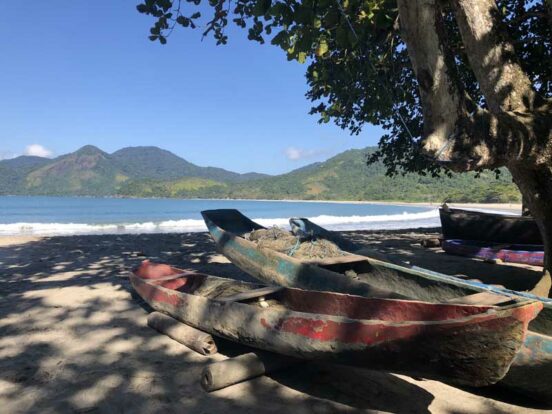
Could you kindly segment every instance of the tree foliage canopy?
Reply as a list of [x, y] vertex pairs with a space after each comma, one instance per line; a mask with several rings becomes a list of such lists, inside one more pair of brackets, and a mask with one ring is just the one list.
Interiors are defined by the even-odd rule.
[[[231, 23], [247, 30], [249, 39], [263, 43], [268, 42], [281, 48], [290, 60], [307, 63], [306, 74], [309, 89], [306, 96], [314, 103], [310, 114], [318, 115], [320, 123], [332, 121], [355, 134], [360, 132], [365, 122], [382, 126], [387, 132], [379, 141], [379, 150], [372, 156], [372, 161], [379, 159], [386, 165], [389, 174], [410, 171], [437, 173], [443, 169], [420, 151], [422, 128], [422, 110], [417, 81], [400, 31], [397, 5], [395, 0], [284, 0], [209, 0], [207, 8], [200, 0], [145, 0], [137, 9], [156, 18], [149, 38], [164, 44], [175, 26], [202, 29], [204, 36], [212, 35], [218, 44], [225, 44], [229, 41], [225, 29]], [[498, 0], [497, 4], [504, 24], [514, 44], [521, 63], [540, 95], [552, 97], [552, 12], [543, 1], [525, 0]], [[485, 107], [486, 103], [469, 63], [451, 8], [444, 3], [443, 11], [448, 49], [458, 70], [458, 80], [476, 104]], [[202, 18], [201, 11], [209, 10], [209, 16]]]

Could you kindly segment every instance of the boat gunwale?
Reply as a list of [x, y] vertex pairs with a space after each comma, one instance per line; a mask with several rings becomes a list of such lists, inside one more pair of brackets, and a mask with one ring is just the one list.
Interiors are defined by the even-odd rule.
[[[350, 317], [320, 313], [296, 311], [292, 309], [286, 308], [286, 310], [265, 308], [258, 308], [257, 312], [269, 311], [272, 312], [284, 313], [289, 316], [305, 317], [310, 318], [314, 315], [322, 316], [326, 319], [341, 323], [361, 323], [364, 325], [384, 324], [389, 326], [400, 327], [412, 325], [428, 326], [435, 325], [462, 325], [469, 321], [476, 319], [491, 320], [512, 317], [519, 321], [514, 315], [516, 309], [534, 306], [540, 302], [536, 301], [518, 301], [504, 306], [498, 305], [446, 304], [448, 303], [434, 303], [416, 300], [412, 300], [381, 298], [369, 298], [350, 294], [335, 292], [321, 292], [317, 291], [316, 293], [332, 296], [336, 296], [344, 298], [349, 297], [354, 297], [369, 301], [377, 301], [410, 303], [426, 305], [430, 307], [434, 305], [455, 307], [459, 308], [466, 307], [486, 308], [484, 312], [456, 318], [432, 321], [422, 320], [421, 321], [411, 320], [400, 322], [388, 321], [384, 319], [357, 319]], [[153, 278], [147, 279], [136, 275], [134, 271], [131, 271], [132, 279], [137, 279], [141, 282], [171, 294], [175, 294], [179, 296], [192, 296], [198, 298], [202, 298], [210, 302], [221, 304], [223, 306], [235, 306], [246, 307], [250, 309], [254, 307], [252, 304], [239, 302], [230, 302], [200, 295], [194, 295], [193, 292], [183, 292], [176, 289], [167, 288], [159, 284], [153, 283], [157, 279]], [[223, 278], [203, 273], [190, 272], [192, 277], [197, 275], [220, 279], [233, 280], [228, 278]], [[283, 290], [310, 292], [307, 290], [288, 287], [284, 287]], [[171, 266], [171, 269], [182, 271], [181, 269]], [[535, 313], [535, 318], [542, 308]], [[182, 279], [188, 276], [181, 276]]]
[[[451, 275], [446, 274], [415, 266], [409, 267], [383, 261], [367, 256], [360, 255], [350, 252], [345, 252], [346, 255], [357, 256], [371, 264], [435, 281], [440, 281], [443, 279], [459, 287], [470, 288], [482, 292], [484, 291], [492, 293], [506, 295], [515, 299], [521, 298], [529, 300], [543, 302], [544, 306], [552, 308], [552, 298], [545, 298], [526, 292], [515, 291], [505, 288], [494, 287], [484, 283], [463, 280]], [[252, 241], [246, 239], [242, 236], [224, 229], [210, 219], [210, 218], [206, 218], [222, 233], [246, 243], [257, 250], [262, 251], [267, 251], [283, 259], [299, 265], [308, 265], [317, 266], [317, 262], [311, 262], [308, 260], [301, 260], [296, 258], [266, 247], [260, 247]], [[245, 216], [252, 223], [256, 223]], [[201, 213], [208, 212], [208, 210]]]
[[449, 207], [448, 209], [441, 207], [439, 209], [440, 212], [449, 213], [449, 215], [455, 214], [478, 215], [492, 216], [496, 218], [512, 220], [513, 219], [515, 220], [534, 221], [534, 218], [529, 216], [516, 215], [505, 213], [507, 214], [503, 214], [495, 212], [489, 212], [474, 210], [469, 210], [457, 208], [453, 208]]

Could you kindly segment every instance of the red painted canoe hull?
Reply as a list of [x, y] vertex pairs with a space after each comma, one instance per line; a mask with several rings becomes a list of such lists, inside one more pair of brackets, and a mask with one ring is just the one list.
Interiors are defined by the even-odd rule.
[[[198, 329], [258, 348], [300, 358], [323, 360], [443, 380], [473, 386], [489, 385], [499, 381], [507, 372], [524, 339], [529, 321], [535, 317], [543, 306], [537, 302], [515, 300], [504, 306], [483, 306], [435, 304], [416, 301], [368, 298], [335, 293], [317, 292], [286, 288], [266, 297], [269, 307], [261, 307], [255, 299], [246, 303], [225, 301], [223, 295], [215, 296], [211, 287], [217, 284], [231, 286], [234, 290], [247, 291], [260, 286], [169, 268], [162, 271], [147, 262], [131, 276], [132, 285], [140, 296], [155, 309], [166, 313]], [[158, 280], [181, 272], [182, 276], [172, 280]]]

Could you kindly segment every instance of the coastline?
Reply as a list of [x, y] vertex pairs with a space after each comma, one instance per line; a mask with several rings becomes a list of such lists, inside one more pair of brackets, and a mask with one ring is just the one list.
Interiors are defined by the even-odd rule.
[[[288, 218], [299, 215], [307, 217], [327, 229], [340, 231], [402, 229], [421, 227], [427, 228], [440, 226], [438, 209], [441, 204], [431, 203], [411, 203], [386, 201], [304, 200], [192, 199], [135, 199], [139, 200], [166, 200], [172, 203], [160, 202], [161, 210], [168, 207], [169, 215], [156, 215], [157, 209], [155, 202], [146, 203], [146, 208], [138, 201], [134, 204], [129, 201], [106, 207], [102, 201], [112, 198], [95, 198], [95, 202], [90, 201], [85, 205], [100, 206], [94, 212], [99, 212], [96, 217], [94, 213], [71, 216], [72, 212], [79, 211], [84, 203], [79, 200], [53, 200], [48, 202], [54, 207], [49, 207], [45, 214], [32, 220], [25, 220], [17, 209], [26, 203], [15, 201], [4, 217], [0, 218], [0, 235], [35, 235], [50, 236], [61, 235], [65, 236], [91, 234], [141, 234], [200, 232], [206, 230], [203, 221], [199, 215], [199, 211], [206, 208], [227, 208], [250, 209], [262, 213], [256, 216], [252, 211], [250, 217], [265, 226], [287, 226]], [[522, 207], [518, 204], [453, 203], [448, 206], [508, 214], [519, 214]], [[66, 217], [57, 215], [58, 208], [66, 205], [71, 206]], [[106, 219], [101, 215], [111, 209], [122, 212]], [[132, 216], [134, 205], [140, 212], [139, 216]], [[26, 205], [34, 205], [35, 201], [27, 200]], [[320, 204], [315, 207], [306, 206], [313, 203]], [[21, 221], [9, 220], [13, 216]]]
[[[443, 204], [440, 202], [418, 202], [398, 201], [358, 200], [316, 200], [294, 199], [258, 199], [236, 198], [194, 198], [160, 197], [101, 196], [81, 195], [26, 195], [16, 194], [12, 195], [6, 194], [0, 197], [47, 197], [70, 198], [92, 198], [107, 199], [168, 200], [211, 201], [236, 201], [259, 202], [283, 202], [306, 203], [320, 203], [353, 204], [386, 205], [438, 208]], [[513, 211], [521, 210], [521, 203], [463, 203], [449, 202], [448, 206], [456, 208], [481, 209], [493, 209]]]

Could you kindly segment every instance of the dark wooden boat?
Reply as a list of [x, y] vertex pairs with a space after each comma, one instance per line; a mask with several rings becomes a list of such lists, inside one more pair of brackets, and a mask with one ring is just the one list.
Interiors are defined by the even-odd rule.
[[516, 244], [543, 245], [541, 234], [535, 221], [532, 217], [516, 216], [512, 216], [508, 215], [465, 210], [446, 207], [442, 207], [439, 211], [444, 239], [457, 239], [483, 241], [493, 243]]
[[201, 330], [261, 349], [303, 359], [328, 361], [438, 379], [473, 386], [482, 386], [496, 383], [504, 376], [523, 342], [529, 321], [535, 317], [542, 306], [539, 302], [502, 297], [501, 304], [494, 305], [435, 304], [413, 301], [371, 298], [324, 292], [316, 292], [248, 283], [185, 271], [165, 265], [145, 262], [131, 275], [131, 283], [138, 294], [154, 308]]
[[475, 258], [489, 261], [498, 260], [508, 263], [514, 263], [531, 265], [536, 266], [543, 266], [544, 258], [544, 251], [542, 245], [522, 245], [500, 244], [491, 244], [484, 242], [472, 240], [451, 239], [453, 240], [443, 240], [441, 247], [446, 253]]
[[[311, 290], [329, 291], [366, 296], [393, 297], [392, 294], [429, 302], [442, 302], [469, 295], [481, 294], [523, 297], [540, 301], [544, 307], [536, 319], [531, 322], [528, 335], [508, 374], [501, 383], [533, 397], [552, 402], [552, 381], [544, 380], [552, 377], [552, 299], [544, 298], [525, 293], [458, 278], [425, 269], [407, 267], [377, 258], [363, 256], [351, 253], [341, 257], [305, 261], [265, 248], [261, 248], [242, 237], [254, 230], [264, 228], [236, 210], [210, 210], [201, 212], [207, 226], [219, 250], [239, 268], [253, 276], [268, 283]], [[351, 248], [350, 242], [346, 242], [336, 233], [330, 232], [305, 219], [292, 219], [292, 228], [302, 222], [307, 231], [316, 237], [329, 238], [342, 249]]]

